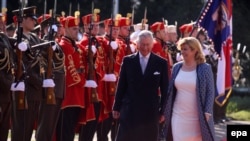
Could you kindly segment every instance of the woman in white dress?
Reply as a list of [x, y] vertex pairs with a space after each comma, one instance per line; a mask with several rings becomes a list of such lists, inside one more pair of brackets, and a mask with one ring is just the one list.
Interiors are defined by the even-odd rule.
[[169, 96], [167, 100], [166, 109], [166, 117], [167, 139], [175, 141], [214, 141], [214, 128], [212, 115], [213, 110], [214, 96], [215, 95], [213, 75], [212, 73], [211, 66], [205, 62], [205, 56], [203, 55], [201, 46], [199, 42], [196, 38], [192, 37], [186, 37], [179, 41], [178, 47], [181, 51], [183, 57], [183, 61], [178, 63], [174, 65], [172, 75], [169, 87]]

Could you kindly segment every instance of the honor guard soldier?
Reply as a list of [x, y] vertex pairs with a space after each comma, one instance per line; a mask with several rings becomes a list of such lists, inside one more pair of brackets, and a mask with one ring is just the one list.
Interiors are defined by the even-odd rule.
[[[11, 136], [12, 140], [26, 141], [30, 140], [33, 132], [34, 126], [38, 118], [39, 109], [40, 103], [44, 97], [43, 88], [49, 86], [53, 85], [53, 81], [45, 87], [44, 84], [43, 77], [45, 68], [47, 68], [46, 58], [45, 57], [47, 53], [45, 48], [38, 48], [40, 47], [33, 48], [32, 46], [36, 45], [43, 42], [43, 41], [38, 38], [35, 34], [31, 33], [35, 26], [36, 22], [36, 6], [31, 6], [33, 7], [29, 7], [12, 11], [16, 15], [18, 24], [17, 29], [17, 33], [16, 37], [18, 43], [21, 36], [24, 41], [31, 47], [27, 50], [27, 46], [23, 44], [18, 44], [18, 48], [19, 49], [15, 48], [17, 59], [16, 80], [16, 84], [11, 87], [12, 91], [15, 92], [14, 99], [13, 103], [17, 106], [13, 106], [12, 128], [12, 132]], [[19, 53], [23, 50], [24, 52]]]
[[60, 117], [58, 121], [57, 134], [57, 141], [74, 141], [75, 129], [79, 120], [81, 112], [84, 112], [86, 104], [85, 101], [85, 93], [84, 88], [86, 81], [85, 70], [86, 72], [86, 52], [77, 46], [76, 42], [79, 29], [79, 19], [71, 16], [69, 16], [60, 21], [65, 29], [65, 33], [60, 42], [59, 43], [65, 55], [65, 59], [66, 81], [65, 96], [62, 103]]
[[38, 19], [39, 20], [37, 20], [40, 25], [41, 29], [41, 36], [42, 34], [41, 38], [45, 40], [49, 40], [49, 34], [50, 28], [52, 28], [54, 32], [55, 35], [53, 35], [54, 40], [58, 43], [59, 43], [61, 38], [64, 33], [64, 29], [61, 24], [60, 21], [61, 20], [64, 18], [60, 17], [60, 15], [55, 15], [53, 19], [50, 14], [43, 14], [45, 15], [41, 15]]
[[[10, 126], [10, 119], [12, 103], [11, 102], [11, 95], [10, 88], [14, 78], [13, 65], [13, 50], [8, 38], [8, 36], [4, 34], [6, 33], [0, 32], [0, 85], [0, 132], [0, 141], [7, 141], [8, 134]], [[0, 17], [1, 18], [0, 21], [3, 19]]]
[[12, 23], [6, 26], [6, 33], [8, 37], [13, 37], [13, 36], [15, 32], [15, 27], [14, 23]]
[[49, 19], [51, 19], [51, 16], [48, 14], [44, 14], [39, 17], [37, 19], [38, 26], [40, 26], [41, 34], [41, 36], [38, 36], [42, 39], [44, 39], [44, 35], [48, 35], [49, 23]]
[[167, 30], [168, 38], [168, 42], [171, 43], [176, 44], [177, 40], [178, 40], [177, 27], [174, 25], [167, 25]]
[[120, 30], [119, 35], [117, 39], [118, 41], [119, 47], [117, 51], [116, 57], [115, 70], [117, 70], [116, 72], [116, 76], [119, 76], [119, 74], [121, 66], [122, 61], [124, 57], [125, 56], [134, 53], [136, 50], [136, 44], [131, 41], [130, 38], [131, 22], [129, 18], [127, 17], [121, 17], [120, 19], [119, 17], [119, 22]]
[[[132, 30], [131, 28], [132, 24], [131, 26], [131, 20], [127, 17], [122, 17], [118, 20], [120, 21], [119, 27], [120, 25], [120, 30], [118, 38], [117, 38], [122, 49], [123, 49], [125, 54], [123, 55], [128, 55], [134, 53], [136, 50], [136, 44], [131, 41], [130, 38], [130, 34]], [[122, 55], [121, 58], [122, 59], [123, 59]]]
[[99, 13], [99, 9], [94, 9], [92, 14], [89, 14], [82, 17], [83, 27], [85, 32], [83, 33], [83, 37], [79, 43], [79, 48], [80, 46], [83, 50], [87, 50], [87, 56], [88, 62], [87, 60], [86, 79], [90, 82], [90, 86], [89, 88], [85, 88], [86, 102], [86, 112], [82, 113], [81, 113], [84, 119], [85, 117], [85, 123], [80, 123], [81, 126], [80, 129], [79, 141], [92, 141], [97, 127], [98, 119], [99, 121], [100, 107], [101, 101], [99, 93], [97, 93], [97, 83], [98, 79], [100, 79], [97, 75], [95, 68], [96, 52], [97, 48], [99, 48], [99, 44], [98, 42], [97, 35], [99, 31], [99, 25], [100, 17], [98, 13]]
[[166, 59], [168, 64], [168, 70], [169, 68], [168, 73], [169, 73], [168, 75], [170, 79], [171, 69], [173, 64], [172, 63], [171, 53], [170, 55], [167, 44], [167, 38], [166, 34], [167, 34], [165, 30], [164, 23], [162, 22], [155, 22], [154, 24], [150, 26], [150, 30], [153, 32], [154, 38], [154, 44], [152, 49], [152, 53], [153, 52], [162, 57]]
[[171, 55], [173, 61], [173, 65], [174, 64], [179, 61], [181, 60], [180, 53], [181, 52], [177, 49], [177, 45], [176, 43], [178, 39], [177, 28], [176, 30], [176, 25], [167, 25], [167, 30], [166, 30], [168, 35], [168, 39], [167, 44], [169, 52]]
[[[46, 73], [46, 78], [44, 79], [53, 79], [55, 86], [52, 88], [48, 88], [44, 89], [44, 90], [46, 94], [46, 99], [43, 99], [41, 103], [40, 107], [37, 131], [36, 132], [36, 140], [39, 141], [52, 141], [53, 136], [55, 131], [58, 120], [62, 102], [65, 92], [65, 78], [64, 59], [64, 54], [61, 48], [58, 44], [56, 34], [57, 36], [57, 26], [61, 24], [60, 23], [57, 19], [52, 19], [51, 15], [43, 15], [38, 18], [38, 22], [41, 26], [45, 34], [43, 36], [45, 40], [50, 41], [55, 41], [55, 45], [48, 47], [47, 48], [48, 53], [47, 58], [47, 63], [48, 65]], [[55, 23], [51, 22], [54, 21]]]
[[193, 22], [186, 24], [184, 24], [180, 27], [179, 28], [181, 34], [181, 38], [192, 36], [193, 37], [197, 37], [198, 31], [198, 25]]
[[[107, 136], [111, 128], [113, 122], [113, 119], [111, 114], [112, 112], [112, 107], [114, 99], [114, 92], [115, 94], [117, 75], [119, 70], [115, 70], [115, 66], [117, 62], [116, 59], [116, 54], [119, 46], [118, 43], [117, 38], [119, 34], [119, 20], [117, 17], [113, 19], [112, 18], [104, 20], [105, 29], [106, 33], [102, 38], [98, 38], [98, 40], [100, 44], [100, 48], [98, 48], [97, 53], [97, 57], [95, 62], [96, 66], [96, 70], [98, 75], [101, 79], [102, 80], [98, 82], [98, 93], [101, 93], [102, 97], [101, 96], [102, 105], [101, 103], [100, 119], [103, 120], [98, 123], [97, 132], [97, 136], [98, 140], [107, 140], [108, 138]], [[116, 126], [116, 124], [113, 124], [114, 125]], [[115, 136], [110, 135], [113, 137]]]
[[134, 24], [133, 27], [134, 27], [134, 31], [130, 36], [130, 38], [132, 42], [136, 42], [138, 36], [140, 32], [140, 30], [141, 32], [143, 28], [142, 27], [144, 27], [144, 30], [148, 30], [149, 25], [145, 23], [144, 26], [142, 26], [142, 23], [137, 23], [139, 24]]

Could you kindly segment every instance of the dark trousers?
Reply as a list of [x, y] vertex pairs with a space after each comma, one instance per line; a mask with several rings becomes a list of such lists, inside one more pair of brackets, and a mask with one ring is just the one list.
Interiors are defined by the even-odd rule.
[[226, 118], [226, 108], [228, 104], [229, 99], [228, 101], [227, 99], [227, 102], [222, 106], [217, 105], [219, 104], [214, 103], [214, 121], [216, 122], [220, 122], [221, 120]]
[[108, 134], [110, 130], [111, 132], [111, 140], [114, 141], [115, 139], [118, 128], [118, 121], [115, 121], [112, 116], [112, 113], [110, 113], [109, 116], [109, 118], [108, 118], [103, 121], [99, 123], [98, 122], [97, 129], [97, 141], [108, 141]]
[[73, 141], [74, 139], [75, 133], [75, 129], [78, 122], [79, 117], [81, 110], [81, 108], [77, 107], [67, 107], [69, 108], [62, 109], [60, 114], [57, 126], [56, 133], [56, 137], [57, 141]]
[[0, 103], [0, 141], [7, 141], [8, 133], [10, 126], [10, 120], [11, 106], [11, 102], [6, 102], [8, 103]]
[[15, 108], [11, 108], [13, 109], [12, 116], [12, 123], [11, 136], [11, 140], [14, 141], [30, 141], [33, 131], [35, 123], [37, 120], [40, 103], [39, 101], [29, 101], [27, 102], [28, 106], [28, 109], [22, 110], [17, 110], [15, 106]]
[[79, 141], [92, 141], [96, 130], [97, 128], [97, 124], [99, 119], [100, 111], [100, 103], [94, 103], [94, 107], [96, 119], [88, 122], [87, 121], [86, 125], [82, 125], [80, 131], [79, 137]]
[[166, 135], [166, 125], [165, 127], [166, 123], [164, 121], [163, 123], [159, 123], [159, 130], [158, 141], [167, 141], [166, 138], [167, 140]]
[[45, 98], [42, 102], [40, 108], [38, 121], [38, 125], [36, 133], [36, 141], [52, 141], [54, 133], [57, 123], [59, 116], [62, 100], [63, 99], [56, 98], [56, 103], [55, 105], [49, 104], [47, 104]]

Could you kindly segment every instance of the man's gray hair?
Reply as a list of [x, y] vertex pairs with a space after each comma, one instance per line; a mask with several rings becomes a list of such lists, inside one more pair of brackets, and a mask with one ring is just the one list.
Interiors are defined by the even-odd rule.
[[139, 34], [138, 36], [137, 43], [139, 43], [140, 42], [142, 38], [149, 37], [153, 40], [153, 33], [150, 31], [146, 30], [142, 30]]

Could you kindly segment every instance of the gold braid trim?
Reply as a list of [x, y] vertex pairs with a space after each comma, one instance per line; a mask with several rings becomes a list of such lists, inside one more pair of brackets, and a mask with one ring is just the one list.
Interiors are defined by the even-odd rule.
[[81, 80], [81, 79], [77, 72], [76, 71], [75, 64], [74, 66], [74, 61], [72, 55], [68, 55], [68, 57], [67, 57], [69, 61], [69, 67], [68, 65], [67, 70], [69, 70], [71, 74], [71, 77], [74, 79], [72, 80], [76, 82], [75, 83], [69, 84], [68, 87], [72, 86], [80, 82]]
[[[31, 63], [31, 68], [35, 66], [39, 61], [37, 58], [34, 63], [33, 61], [32, 65]], [[34, 57], [30, 54], [28, 54], [28, 58], [29, 56], [31, 60], [34, 60], [36, 58]]]
[[55, 63], [54, 68], [55, 72], [57, 70], [63, 69], [61, 68], [65, 68], [64, 67], [65, 62], [64, 64], [65, 57], [63, 54], [61, 58], [59, 53], [55, 53], [55, 57], [57, 61], [58, 59], [58, 61], [59, 62]]
[[9, 60], [9, 53], [7, 49], [5, 47], [4, 52], [4, 56], [1, 60], [0, 58], [0, 66], [3, 66], [1, 67], [0, 68], [0, 70], [4, 70], [2, 69], [6, 68], [7, 65], [9, 70], [10, 65]]

